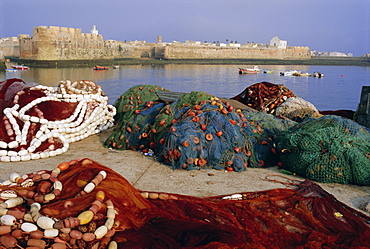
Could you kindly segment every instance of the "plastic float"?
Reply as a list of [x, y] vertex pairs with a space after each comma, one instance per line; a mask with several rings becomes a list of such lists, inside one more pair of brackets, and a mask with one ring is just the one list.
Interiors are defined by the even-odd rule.
[[[318, 185], [309, 180], [301, 182], [291, 181], [283, 182], [290, 188], [281, 188], [255, 192], [244, 192], [212, 197], [196, 197], [171, 193], [141, 191], [136, 189], [123, 177], [111, 169], [87, 158], [60, 163], [53, 171], [42, 170], [20, 176], [15, 173], [10, 174], [9, 180], [0, 187], [0, 244], [7, 248], [58, 248], [62, 249], [73, 248], [79, 249], [94, 248], [108, 249], [125, 248], [286, 248], [370, 248], [370, 217], [353, 209], [337, 200], [334, 196], [325, 191]], [[279, 181], [276, 177], [268, 176], [266, 180]]]
[[[21, 84], [23, 80], [11, 79], [0, 83], [2, 96], [1, 108], [3, 114], [0, 121], [0, 161], [5, 162], [24, 161], [50, 157], [64, 153], [68, 150], [70, 143], [78, 141], [87, 137], [93, 134], [98, 133], [113, 126], [113, 116], [116, 114], [114, 106], [108, 105], [108, 97], [105, 96], [100, 86], [91, 81], [84, 80], [73, 82], [68, 81], [60, 83], [58, 87], [50, 87], [39, 85], [28, 87], [20, 86], [11, 93], [10, 89], [13, 84]], [[9, 95], [14, 96], [10, 99]]]

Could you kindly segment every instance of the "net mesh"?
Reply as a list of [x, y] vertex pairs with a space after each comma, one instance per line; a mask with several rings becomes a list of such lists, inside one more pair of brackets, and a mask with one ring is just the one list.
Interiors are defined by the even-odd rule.
[[[172, 103], [164, 103], [152, 96], [149, 102], [142, 103], [129, 109], [129, 114], [121, 113], [121, 116], [116, 116], [117, 126], [113, 133], [105, 142], [105, 146], [116, 149], [132, 149], [139, 150], [145, 153], [151, 150], [156, 154], [157, 159], [161, 162], [171, 166], [175, 169], [184, 169], [189, 170], [205, 168], [234, 170], [239, 172], [244, 170], [248, 167], [265, 167], [275, 165], [278, 161], [274, 140], [277, 133], [295, 124], [295, 122], [278, 118], [266, 113], [261, 113], [251, 108], [243, 111], [234, 108], [229, 102], [224, 101], [204, 92], [193, 91], [182, 95]], [[127, 101], [115, 102], [117, 110], [127, 110]], [[146, 89], [146, 86], [140, 86], [141, 89], [133, 88], [122, 96], [128, 96]], [[125, 105], [126, 109], [120, 106]]]
[[333, 115], [329, 115], [316, 119], [311, 119], [282, 132], [278, 137], [278, 150], [280, 152], [280, 158], [285, 168], [309, 179], [321, 182], [366, 185], [370, 185], [370, 134], [367, 129], [348, 119]]
[[[259, 248], [370, 248], [370, 218], [339, 201], [316, 184], [309, 180], [302, 182], [296, 187], [275, 189], [255, 192], [245, 192], [219, 196], [199, 197], [171, 193], [139, 191], [135, 188], [123, 177], [111, 169], [86, 158], [60, 163], [54, 171], [42, 170], [30, 173], [10, 185], [2, 186], [0, 196], [12, 194], [22, 201], [15, 205], [6, 207], [7, 214], [16, 216], [17, 225], [1, 225], [0, 243], [9, 248], [29, 248], [35, 244], [41, 248], [74, 248], [78, 249], [113, 248]], [[58, 233], [58, 237], [43, 236], [44, 226], [38, 221], [40, 216], [52, 218], [52, 226]], [[39, 236], [35, 240], [36, 233], [20, 232], [20, 224], [31, 224], [37, 228]], [[94, 188], [87, 192], [87, 187], [93, 183]], [[87, 213], [93, 213], [89, 220], [85, 215]], [[54, 199], [46, 197], [54, 196]]]
[[270, 113], [274, 113], [276, 108], [289, 98], [291, 97], [295, 97], [294, 93], [282, 84], [275, 84], [267, 82], [262, 82], [260, 83], [256, 83], [248, 87], [242, 92], [236, 96], [232, 98], [239, 101], [244, 104], [250, 107], [259, 111], [264, 111]]

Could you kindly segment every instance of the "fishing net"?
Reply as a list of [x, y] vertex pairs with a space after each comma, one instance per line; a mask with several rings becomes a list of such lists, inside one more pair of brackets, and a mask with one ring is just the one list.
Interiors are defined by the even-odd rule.
[[49, 87], [38, 85], [29, 87], [21, 80], [11, 79], [3, 82], [1, 92], [3, 109], [0, 121], [0, 161], [4, 162], [23, 161], [44, 158], [61, 154], [67, 151], [70, 143], [83, 139], [91, 135], [107, 129], [113, 125], [113, 117], [115, 114], [115, 108], [107, 104], [108, 98], [105, 96], [100, 87], [91, 81], [61, 82], [58, 87]]
[[236, 96], [232, 98], [239, 101], [244, 104], [250, 107], [259, 111], [264, 111], [268, 113], [274, 113], [276, 108], [289, 98], [295, 96], [292, 91], [288, 89], [288, 88], [281, 84], [275, 84], [267, 82], [262, 82], [260, 83], [256, 83], [248, 87], [242, 92]]
[[7, 248], [29, 248], [33, 246], [40, 248], [78, 248], [83, 249], [106, 248], [245, 248], [370, 248], [370, 218], [342, 203], [311, 181], [307, 180], [289, 188], [284, 188], [255, 192], [245, 192], [222, 196], [204, 197], [196, 197], [169, 193], [140, 191], [136, 189], [123, 177], [109, 168], [87, 158], [60, 163], [54, 171], [41, 170], [20, 177], [13, 173], [8, 180], [13, 184], [3, 185], [0, 192], [1, 227], [0, 243]]
[[253, 153], [258, 166], [261, 167], [268, 167], [281, 164], [278, 157], [276, 147], [276, 138], [279, 133], [295, 125], [297, 123], [289, 119], [278, 118], [271, 114], [264, 112], [260, 112], [250, 108], [245, 109], [247, 110], [243, 110], [244, 117], [243, 121], [249, 123], [250, 129], [248, 135], [252, 142]]
[[278, 116], [282, 116], [294, 120], [298, 122], [302, 122], [309, 118], [318, 118], [322, 116], [313, 104], [301, 98], [297, 97], [290, 97], [283, 103], [278, 107], [276, 108], [275, 115]]
[[[274, 137], [279, 132], [295, 124], [295, 122], [278, 118], [266, 113], [261, 113], [251, 108], [246, 111], [236, 110], [229, 102], [221, 100], [204, 92], [192, 91], [194, 92], [179, 95], [170, 103], [166, 101], [159, 101], [157, 96], [152, 96], [148, 102], [137, 105], [130, 109], [130, 114], [116, 118], [118, 125], [114, 132], [105, 142], [105, 146], [116, 149], [130, 149], [139, 150], [145, 153], [153, 151], [159, 161], [170, 166], [174, 169], [184, 169], [188, 170], [214, 168], [219, 170], [224, 169], [241, 172], [248, 167], [266, 167], [276, 165], [278, 159]], [[126, 102], [122, 102], [123, 97], [121, 97], [121, 102], [116, 105], [117, 110], [122, 110], [121, 105], [129, 106]], [[121, 96], [133, 96], [131, 91], [139, 88], [135, 88]], [[140, 86], [142, 92], [147, 86]], [[163, 95], [160, 89], [156, 93]]]
[[[243, 125], [240, 115], [233, 111], [221, 102], [213, 101], [216, 103], [208, 102], [196, 106], [196, 109], [186, 108], [187, 112], [180, 111], [182, 114], [171, 127], [169, 132], [166, 134], [164, 143], [162, 149], [158, 154], [158, 160], [170, 165], [175, 169], [185, 169], [190, 170], [204, 168], [212, 168], [220, 170], [230, 166], [229, 170], [242, 171], [250, 164], [255, 164], [252, 155], [252, 150], [251, 143], [245, 131], [243, 131]], [[177, 103], [173, 106], [183, 106]]]
[[333, 115], [328, 115], [320, 118], [303, 122], [281, 133], [278, 137], [278, 142], [277, 146], [280, 153], [280, 158], [285, 168], [302, 176], [319, 182], [366, 185], [370, 185], [370, 134], [368, 130], [351, 120]]
[[[153, 112], [157, 110], [157, 107], [152, 108], [157, 104], [159, 99], [155, 91], [168, 91], [165, 89], [155, 85], [138, 85], [129, 89], [115, 101], [114, 106], [117, 111], [114, 119], [117, 126], [113, 132], [104, 143], [104, 146], [119, 150], [123, 150], [136, 147], [139, 145], [128, 145], [129, 142], [127, 136], [126, 138], [127, 133], [136, 135], [129, 137], [131, 137], [130, 141], [135, 143], [135, 136], [137, 140], [141, 134], [144, 133], [148, 134], [150, 130], [146, 129], [151, 125], [146, 120], [156, 116]], [[137, 114], [141, 114], [136, 118], [137, 124], [133, 120]], [[138, 141], [140, 146], [141, 141]]]

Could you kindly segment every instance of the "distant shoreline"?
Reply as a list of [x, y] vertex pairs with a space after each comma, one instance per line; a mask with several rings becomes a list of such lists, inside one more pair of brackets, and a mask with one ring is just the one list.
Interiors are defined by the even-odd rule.
[[186, 60], [185, 59], [179, 60], [170, 60], [148, 59], [129, 59], [95, 60], [79, 60], [57, 61], [39, 61], [22, 59], [10, 58], [11, 61], [16, 63], [25, 65], [36, 68], [55, 68], [78, 67], [92, 67], [96, 65], [106, 66], [117, 65], [154, 65], [177, 64], [193, 64], [216, 65], [283, 65], [321, 65], [366, 66], [370, 66], [370, 58], [360, 57], [316, 57], [306, 60], [279, 60], [273, 59], [269, 60], [263, 59], [236, 59], [212, 60], [208, 59], [206, 60], [202, 59], [196, 60], [192, 59]]

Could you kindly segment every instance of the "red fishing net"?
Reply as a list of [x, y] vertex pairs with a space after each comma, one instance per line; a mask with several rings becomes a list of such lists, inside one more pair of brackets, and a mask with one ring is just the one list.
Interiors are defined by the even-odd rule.
[[[21, 177], [11, 174], [11, 179], [15, 182], [13, 186], [2, 186], [0, 196], [5, 202], [0, 205], [2, 213], [0, 231], [0, 242], [4, 244], [5, 239], [12, 242], [7, 248], [18, 246], [25, 248], [30, 242], [46, 245], [42, 248], [58, 244], [59, 248], [126, 248], [366, 248], [370, 247], [370, 218], [341, 203], [310, 180], [304, 181], [293, 189], [283, 188], [257, 192], [246, 192], [229, 195], [202, 198], [175, 194], [139, 191], [120, 175], [112, 170], [89, 159], [83, 159], [60, 164], [56, 170], [35, 172]], [[21, 226], [26, 223], [36, 224], [36, 230], [31, 232], [29, 226]], [[9, 215], [15, 217], [9, 221]]]

